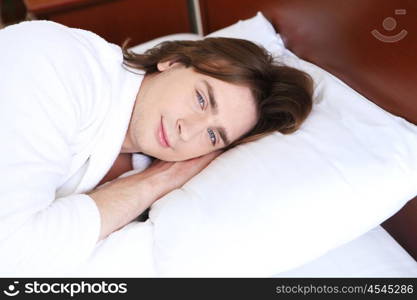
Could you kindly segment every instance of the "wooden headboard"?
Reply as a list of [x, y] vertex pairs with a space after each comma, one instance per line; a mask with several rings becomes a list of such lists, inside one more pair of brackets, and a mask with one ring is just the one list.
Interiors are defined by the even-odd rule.
[[122, 45], [126, 38], [131, 38], [131, 46], [165, 35], [182, 32], [193, 32], [191, 17], [189, 13], [189, 6], [187, 0], [172, 0], [168, 1], [164, 0], [141, 1], [135, 0], [23, 0], [27, 10], [29, 19], [44, 19], [54, 21], [70, 27], [74, 27], [92, 31], [104, 38], [108, 41], [120, 45]]
[[[300, 57], [317, 65], [338, 77], [360, 93], [384, 109], [417, 125], [417, 0], [348, 0], [344, 1], [324, 0], [243, 0], [239, 1], [227, 0], [199, 0], [204, 34], [206, 34], [231, 24], [239, 20], [251, 17], [259, 10], [270, 20], [281, 35], [287, 47]], [[383, 227], [417, 260], [417, 197], [411, 201], [398, 213], [383, 223]]]

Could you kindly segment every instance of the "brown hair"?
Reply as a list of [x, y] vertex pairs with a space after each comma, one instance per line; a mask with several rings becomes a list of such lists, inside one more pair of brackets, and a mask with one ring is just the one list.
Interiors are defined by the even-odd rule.
[[158, 62], [172, 61], [179, 62], [188, 67], [193, 67], [195, 71], [230, 83], [249, 86], [255, 99], [258, 115], [258, 120], [254, 128], [226, 147], [228, 149], [239, 144], [255, 140], [272, 132], [277, 131], [286, 134], [296, 131], [309, 114], [312, 108], [312, 98], [313, 82], [310, 76], [304, 72], [275, 62], [272, 56], [263, 48], [247, 40], [230, 38], [207, 38], [195, 41], [166, 41], [148, 50], [143, 54], [137, 54], [127, 50], [127, 42], [123, 43], [124, 66], [144, 70], [147, 75], [158, 71], [157, 66]]

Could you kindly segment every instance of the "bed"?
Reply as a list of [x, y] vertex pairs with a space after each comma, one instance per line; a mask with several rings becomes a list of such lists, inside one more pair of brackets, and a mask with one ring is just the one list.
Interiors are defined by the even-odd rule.
[[[202, 25], [205, 34], [223, 27], [239, 19], [246, 18], [261, 10], [281, 35], [287, 47], [300, 57], [325, 69], [342, 80], [367, 98], [386, 110], [404, 118], [413, 123], [417, 124], [417, 91], [414, 85], [417, 79], [417, 73], [413, 67], [416, 62], [417, 40], [415, 34], [417, 27], [413, 20], [416, 16], [417, 4], [413, 1], [375, 1], [371, 0], [363, 1], [358, 0], [342, 1], [321, 0], [315, 1], [292, 0], [270, 1], [241, 1], [237, 6], [231, 1], [211, 1], [204, 0], [200, 2]], [[417, 227], [417, 197], [410, 201], [396, 214], [382, 223], [382, 227], [415, 259], [417, 259], [417, 239], [414, 232]], [[370, 33], [376, 39], [368, 39]], [[217, 13], [228, 10], [227, 14]], [[357, 275], [364, 274], [358, 269]], [[384, 232], [376, 229], [373, 234], [377, 232]]]
[[[417, 277], [417, 263], [382, 227], [378, 226], [355, 240], [335, 249], [316, 259], [301, 266], [288, 271], [272, 274], [268, 277], [369, 277]], [[152, 243], [152, 224], [148, 221], [132, 223], [122, 230], [112, 235], [98, 246], [94, 254], [86, 264], [79, 268], [73, 273], [67, 274], [68, 276], [91, 277], [159, 277], [153, 264]]]
[[[414, 21], [417, 3], [406, 0], [399, 1], [349, 0], [342, 3], [329, 0], [307, 1], [300, 0], [262, 1], [243, 1], [237, 6], [231, 1], [209, 1], [203, 0], [199, 2], [201, 10], [202, 25], [205, 34], [223, 27], [243, 18], [247, 18], [259, 10], [272, 22], [285, 41], [287, 47], [299, 56], [331, 72], [377, 104], [395, 114], [404, 117], [412, 123], [417, 123], [417, 109], [416, 100], [417, 92], [413, 84], [417, 79], [417, 74], [412, 67], [416, 60], [417, 42], [415, 33], [417, 29]], [[417, 257], [417, 239], [410, 228], [416, 229], [417, 199], [413, 199], [401, 211], [381, 225], [416, 259]], [[408, 37], [399, 43], [381, 43], [376, 39], [368, 39], [369, 33], [378, 35], [378, 31], [390, 36], [401, 35], [408, 31]], [[386, 88], [386, 82], [392, 83], [392, 88]], [[228, 14], [219, 14], [218, 11], [228, 11]]]
[[[416, 90], [413, 84], [417, 78], [417, 74], [413, 68], [417, 49], [416, 37], [410, 34], [406, 40], [401, 27], [411, 33], [416, 31], [416, 25], [411, 21], [417, 5], [411, 1], [392, 2], [388, 1], [355, 1], [337, 2], [324, 0], [314, 1], [241, 1], [237, 7], [234, 1], [201, 1], [196, 2], [200, 13], [201, 27], [204, 35], [220, 29], [220, 35], [239, 37], [243, 32], [243, 38], [252, 39], [261, 43], [265, 34], [265, 45], [274, 43], [271, 49], [283, 57], [287, 55], [290, 60], [296, 58], [295, 66], [303, 68], [305, 62], [299, 63], [298, 59], [307, 61], [329, 72], [341, 86], [352, 88], [351, 98], [357, 92], [379, 106], [375, 109], [383, 108], [384, 113], [392, 114], [397, 121], [406, 122], [411, 126], [417, 122]], [[136, 222], [113, 234], [99, 245], [94, 255], [76, 274], [84, 276], [132, 276], [136, 277], [171, 276], [256, 276], [287, 277], [417, 277], [417, 246], [413, 228], [417, 226], [415, 219], [417, 199], [410, 200], [415, 195], [413, 190], [399, 205], [390, 208], [387, 214], [366, 230], [364, 226], [354, 234], [340, 233], [346, 237], [310, 256], [298, 251], [303, 260], [294, 260], [289, 264], [274, 264], [274, 257], [268, 252], [266, 256], [273, 267], [267, 268], [268, 260], [262, 261], [265, 265], [262, 270], [251, 265], [240, 256], [241, 267], [226, 260], [231, 258], [231, 254], [217, 259], [222, 263], [212, 270], [206, 266], [210, 263], [216, 265], [217, 261], [209, 259], [209, 255], [221, 257], [220, 247], [200, 240], [198, 234], [212, 241], [218, 242], [207, 228], [196, 221], [199, 233], [173, 234], [177, 240], [165, 240], [156, 238], [163, 231], [164, 217], [170, 219], [167, 211], [172, 215], [180, 212], [173, 205], [163, 213], [158, 205], [151, 210], [150, 218], [144, 222]], [[167, 262], [174, 259], [160, 249], [165, 246], [179, 256], [181, 251], [187, 249], [176, 244], [192, 245], [183, 240], [192, 238], [203, 246], [193, 248], [205, 253], [194, 258], [187, 251], [188, 256], [171, 263]], [[224, 28], [238, 21], [252, 18], [259, 11], [270, 21], [279, 34], [280, 40], [267, 40], [265, 32], [271, 29], [257, 23], [240, 21], [224, 32]], [[197, 39], [202, 37], [195, 34], [181, 34], [160, 38], [133, 48], [135, 52], [140, 52], [164, 40], [175, 39]], [[187, 259], [207, 268], [203, 273], [184, 266], [185, 272], [174, 271]], [[401, 34], [390, 40], [387, 34], [394, 29], [394, 16], [400, 26], [397, 30]], [[318, 248], [313, 243], [320, 243], [322, 237], [307, 239], [312, 249]], [[166, 222], [172, 230], [185, 230], [177, 225], [178, 221]], [[277, 252], [276, 260], [287, 260]], [[415, 181], [415, 175], [410, 173], [411, 186]], [[226, 270], [223, 265], [240, 270], [237, 271]], [[251, 260], [250, 252], [246, 251], [246, 259]], [[202, 257], [208, 260], [207, 264], [201, 264]], [[365, 216], [358, 216], [358, 224]], [[226, 245], [236, 250], [231, 242]], [[366, 209], [379, 210], [374, 206]], [[225, 10], [228, 14], [218, 14]], [[174, 194], [171, 198], [181, 198]], [[341, 94], [348, 92], [339, 90]], [[137, 259], [132, 260], [130, 254]]]
[[[285, 63], [309, 72], [316, 81], [316, 111], [299, 134], [289, 137], [275, 135], [256, 144], [244, 146], [223, 155], [183, 188], [172, 192], [152, 206], [148, 220], [131, 223], [99, 243], [90, 259], [70, 272], [53, 274], [24, 274], [50, 276], [168, 277], [417, 277], [417, 238], [414, 233], [417, 225], [417, 173], [417, 126], [417, 90], [414, 84], [417, 80], [416, 64], [417, 42], [415, 18], [417, 3], [410, 1], [351, 0], [342, 2], [329, 0], [271, 0], [249, 1], [200, 0], [194, 2], [194, 13], [201, 32], [166, 36], [131, 48], [138, 53], [164, 40], [175, 39], [198, 39], [205, 35], [247, 38], [264, 46]], [[246, 188], [239, 194], [233, 185], [234, 175], [230, 170], [235, 168], [240, 175], [255, 169], [260, 174], [269, 171], [279, 179], [280, 185], [274, 181], [256, 182], [257, 186], [251, 187], [251, 176], [243, 177], [241, 185]], [[285, 165], [285, 159], [279, 162], [286, 172], [285, 176], [273, 169], [267, 160], [278, 153], [265, 150], [272, 143], [279, 143], [278, 154], [299, 145], [302, 149], [291, 157], [293, 164]], [[300, 172], [309, 176], [317, 174], [311, 182], [283, 193], [283, 189], [292, 184], [285, 179], [298, 176]], [[313, 138], [330, 124], [342, 124], [323, 137], [323, 143]], [[220, 198], [216, 195], [210, 193], [210, 186], [220, 187], [224, 193]], [[329, 164], [317, 172], [313, 160]], [[257, 207], [250, 206], [251, 199], [260, 200]], [[303, 150], [307, 144], [315, 151]], [[340, 133], [352, 136], [343, 140]], [[272, 196], [280, 194], [279, 202]], [[380, 138], [372, 136], [375, 131]]]

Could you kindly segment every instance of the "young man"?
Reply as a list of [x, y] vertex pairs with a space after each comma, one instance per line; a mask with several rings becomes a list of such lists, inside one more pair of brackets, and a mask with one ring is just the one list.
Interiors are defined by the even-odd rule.
[[[164, 195], [181, 186], [205, 167], [222, 151], [240, 143], [250, 141], [276, 130], [286, 133], [295, 131], [311, 110], [311, 81], [304, 73], [287, 67], [274, 65], [271, 57], [262, 49], [248, 41], [229, 39], [210, 39], [192, 42], [168, 42], [141, 55], [136, 55], [107, 42], [91, 32], [69, 28], [49, 21], [31, 21], [8, 27], [0, 31], [0, 141], [0, 176], [0, 269], [3, 274], [38, 274], [41, 270], [46, 274], [71, 268], [83, 262], [92, 252], [97, 242], [130, 222]], [[129, 169], [120, 165], [122, 160], [137, 152], [156, 158], [150, 167], [141, 173], [114, 180], [105, 185], [97, 187], [106, 175], [107, 180]], [[139, 75], [126, 67], [144, 70]]]

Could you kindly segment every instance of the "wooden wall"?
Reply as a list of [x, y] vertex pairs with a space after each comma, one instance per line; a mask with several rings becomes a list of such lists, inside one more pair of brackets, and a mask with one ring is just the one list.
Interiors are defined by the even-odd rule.
[[51, 20], [63, 24], [67, 26], [80, 28], [92, 31], [103, 37], [109, 41], [121, 45], [126, 38], [130, 37], [132, 41], [130, 45], [138, 44], [154, 38], [169, 34], [183, 32], [193, 32], [189, 10], [189, 1], [185, 0], [154, 0], [150, 1], [138, 0], [24, 0], [29, 13], [33, 18]]

